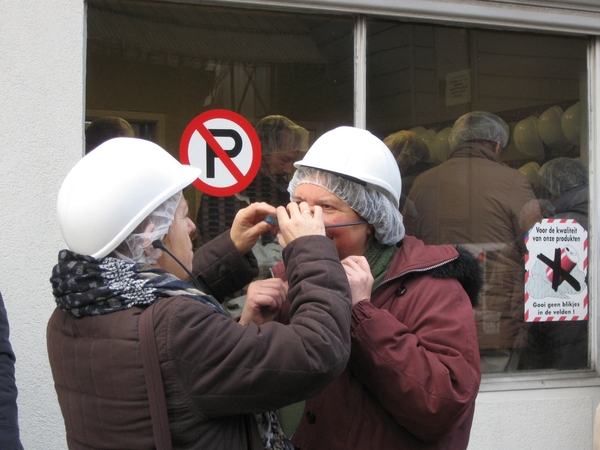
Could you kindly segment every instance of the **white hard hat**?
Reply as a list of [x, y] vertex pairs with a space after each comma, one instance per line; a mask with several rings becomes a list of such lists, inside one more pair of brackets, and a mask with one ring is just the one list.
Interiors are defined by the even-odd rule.
[[408, 130], [420, 136], [424, 133], [426, 132], [426, 128], [423, 126], [416, 126]]
[[115, 138], [103, 143], [78, 162], [71, 170], [63, 182], [58, 195], [57, 206], [58, 220], [63, 237], [69, 249], [77, 253], [98, 258], [106, 256], [118, 246], [152, 211], [169, 198], [193, 182], [200, 175], [200, 169], [180, 164], [174, 157], [157, 145], [149, 141], [135, 138]]
[[552, 106], [541, 114], [538, 120], [538, 129], [541, 139], [547, 146], [558, 149], [564, 152], [569, 151], [573, 146], [569, 140], [565, 136], [561, 126], [561, 119], [563, 115], [563, 109], [559, 106]]
[[434, 129], [430, 128], [420, 135], [420, 137], [426, 144], [429, 150], [431, 156], [432, 154], [437, 160], [436, 141], [436, 132]]
[[540, 169], [540, 165], [536, 162], [528, 162], [519, 168], [518, 171], [526, 177], [531, 185], [537, 184], [539, 177], [538, 173]]
[[544, 159], [544, 145], [538, 131], [538, 118], [531, 116], [517, 123], [514, 130], [514, 139], [517, 149], [524, 154], [540, 159]]
[[562, 116], [561, 121], [561, 127], [564, 134], [571, 143], [577, 146], [581, 145], [580, 144], [580, 102], [577, 102], [566, 110]]
[[319, 137], [308, 151], [303, 159], [294, 163], [294, 167], [311, 167], [336, 174], [362, 185], [366, 185], [383, 194], [398, 208], [401, 194], [401, 178], [398, 166], [392, 153], [382, 141], [366, 130], [346, 126], [342, 126], [328, 132]]

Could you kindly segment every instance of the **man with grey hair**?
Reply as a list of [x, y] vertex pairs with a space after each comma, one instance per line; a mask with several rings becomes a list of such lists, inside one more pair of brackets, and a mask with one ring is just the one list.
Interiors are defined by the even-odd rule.
[[203, 194], [196, 220], [199, 235], [196, 244], [200, 246], [219, 235], [230, 227], [238, 210], [253, 202], [265, 202], [275, 206], [286, 205], [289, 201], [289, 195], [287, 191], [289, 178], [294, 172], [293, 163], [300, 159], [308, 148], [308, 131], [286, 117], [279, 115], [270, 115], [261, 119], [255, 127], [261, 146], [262, 159], [259, 172], [256, 177], [246, 189], [235, 196], [221, 197], [215, 197]]
[[[475, 111], [464, 115], [456, 121], [448, 138], [451, 150], [447, 161], [417, 177], [410, 191], [403, 213], [407, 234], [416, 236], [428, 244], [463, 244], [477, 256], [484, 265], [486, 286], [483, 292], [480, 309], [475, 310], [483, 372], [493, 372], [517, 368], [507, 364], [523, 333], [522, 296], [514, 286], [505, 285], [493, 291], [489, 284], [493, 271], [507, 271], [503, 279], [518, 280], [524, 270], [523, 257], [525, 253], [524, 234], [541, 218], [537, 201], [527, 179], [516, 170], [505, 166], [500, 159], [501, 152], [508, 144], [509, 128], [505, 121], [492, 113]], [[514, 264], [498, 267], [497, 263], [501, 250], [510, 246]]]

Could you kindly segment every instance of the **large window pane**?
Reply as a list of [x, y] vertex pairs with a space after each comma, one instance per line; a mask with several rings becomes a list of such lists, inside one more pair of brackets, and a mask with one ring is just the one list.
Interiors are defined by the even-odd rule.
[[[191, 216], [197, 226], [194, 244], [198, 246], [229, 229], [237, 211], [252, 202], [264, 201], [275, 206], [288, 204], [287, 184], [294, 169], [292, 164], [318, 135], [338, 125], [353, 124], [354, 65], [353, 19], [244, 9], [223, 8], [168, 2], [149, 2], [125, 0], [90, 0], [88, 4], [88, 35], [86, 101], [87, 121], [104, 116], [117, 116], [130, 122], [138, 137], [154, 140], [178, 158], [181, 137], [186, 127], [194, 118], [205, 111], [223, 109], [233, 111], [243, 116], [257, 129], [263, 152], [259, 173], [248, 187], [235, 196], [221, 197], [204, 194], [192, 186], [184, 190]], [[282, 249], [273, 234], [265, 233], [254, 248], [260, 267], [259, 279], [267, 276], [269, 268], [281, 259]], [[240, 315], [245, 298], [243, 290], [224, 300], [223, 305], [233, 317]]]
[[[207, 110], [224, 109], [235, 111], [254, 124], [267, 115], [284, 115], [310, 132], [310, 142], [324, 131], [339, 125], [351, 125], [353, 121], [353, 19], [346, 18], [211, 7], [186, 4], [117, 0], [89, 0], [88, 5], [88, 33], [86, 99], [87, 120], [102, 116], [121, 116], [130, 122], [139, 135], [156, 140], [174, 155], [178, 156], [180, 138], [185, 128], [194, 117]], [[201, 195], [194, 187], [185, 191], [193, 218], [201, 202]], [[224, 229], [228, 223], [218, 227]]]
[[[461, 244], [480, 258], [486, 282], [479, 307], [474, 310], [484, 372], [522, 370], [583, 369], [588, 367], [587, 315], [576, 317], [543, 317], [534, 323], [524, 320], [525, 303], [533, 292], [530, 282], [534, 275], [556, 304], [567, 305], [585, 290], [585, 272], [576, 266], [583, 285], [579, 291], [564, 283], [558, 287], [552, 284], [552, 272], [537, 274], [534, 269], [526, 273], [525, 262], [530, 256], [524, 240], [534, 222], [543, 218], [574, 219], [587, 230], [588, 190], [586, 39], [578, 38], [400, 23], [388, 21], [370, 21], [368, 28], [367, 74], [368, 78], [367, 127], [387, 142], [400, 155], [398, 159], [403, 176], [404, 214], [408, 231], [430, 244]], [[457, 140], [451, 137], [451, 128], [459, 117], [474, 111], [488, 111], [503, 120], [508, 132], [505, 149], [490, 144], [495, 138], [482, 136], [488, 126], [484, 115], [473, 115], [462, 126], [468, 133]], [[569, 245], [556, 243], [547, 246], [565, 251], [569, 251]], [[405, 133], [393, 134], [402, 130], [414, 132], [417, 136]]]

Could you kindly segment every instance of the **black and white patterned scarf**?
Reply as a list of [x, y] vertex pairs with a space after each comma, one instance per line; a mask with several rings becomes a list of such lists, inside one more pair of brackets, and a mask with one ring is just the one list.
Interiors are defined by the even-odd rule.
[[[97, 259], [90, 256], [81, 255], [68, 250], [60, 250], [57, 263], [53, 269], [51, 279], [53, 292], [58, 308], [78, 318], [88, 316], [107, 314], [137, 306], [148, 306], [162, 298], [178, 296], [187, 296], [198, 300], [205, 304], [214, 308], [220, 313], [227, 316], [220, 304], [211, 296], [202, 292], [164, 270], [139, 263], [134, 263], [111, 257]], [[255, 414], [260, 435], [266, 450], [293, 450], [293, 446], [283, 433], [274, 411]]]
[[66, 250], [59, 251], [58, 263], [53, 269], [51, 281], [57, 305], [60, 309], [76, 317], [106, 314], [136, 306], [148, 306], [160, 299], [177, 296], [185, 296], [194, 298], [226, 315], [219, 303], [211, 296], [207, 295], [162, 269], [109, 257], [97, 259], [90, 256], [82, 255]]

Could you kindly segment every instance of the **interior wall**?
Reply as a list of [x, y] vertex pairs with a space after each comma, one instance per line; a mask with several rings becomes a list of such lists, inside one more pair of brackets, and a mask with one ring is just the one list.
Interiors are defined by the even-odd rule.
[[[389, 133], [418, 126], [440, 130], [468, 111], [481, 110], [498, 113], [529, 108], [532, 115], [541, 113], [536, 108], [569, 101], [573, 103], [580, 99], [581, 79], [586, 74], [585, 39], [538, 34], [501, 32], [497, 30], [471, 29], [381, 21], [373, 21], [369, 26], [367, 66], [369, 82], [367, 122], [371, 131], [384, 137]], [[470, 71], [471, 102], [447, 105], [446, 81], [448, 74], [465, 70]]]

